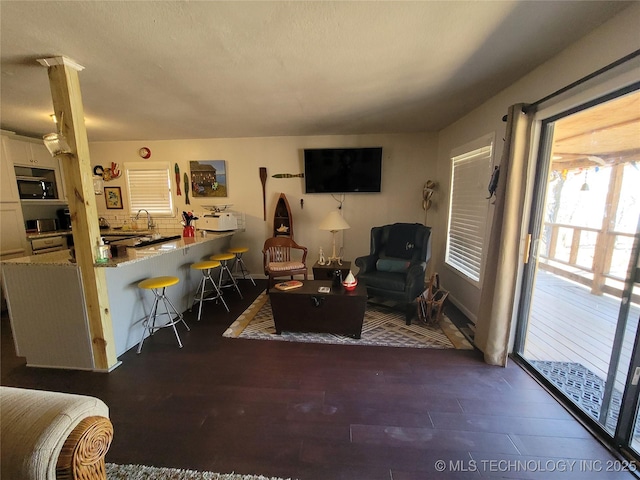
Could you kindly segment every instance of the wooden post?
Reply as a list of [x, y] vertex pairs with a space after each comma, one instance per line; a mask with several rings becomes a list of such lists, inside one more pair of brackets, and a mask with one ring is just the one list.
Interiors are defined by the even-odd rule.
[[73, 237], [77, 263], [80, 268], [92, 345], [94, 368], [99, 371], [108, 371], [118, 364], [115, 347], [104, 268], [94, 267], [96, 256], [96, 249], [100, 236], [96, 203], [93, 185], [93, 174], [91, 166], [78, 73], [83, 67], [63, 56], [39, 60], [42, 65], [47, 66], [54, 109], [60, 128], [71, 148], [72, 154], [63, 154], [59, 155], [63, 165], [66, 190], [68, 194], [69, 209], [73, 225]]
[[610, 177], [602, 223], [601, 228], [597, 237], [593, 262], [593, 280], [591, 288], [591, 293], [595, 295], [602, 295], [606, 279], [605, 276], [610, 270], [613, 252], [615, 245], [615, 222], [620, 201], [620, 197], [624, 168], [624, 164], [620, 163], [612, 166]]

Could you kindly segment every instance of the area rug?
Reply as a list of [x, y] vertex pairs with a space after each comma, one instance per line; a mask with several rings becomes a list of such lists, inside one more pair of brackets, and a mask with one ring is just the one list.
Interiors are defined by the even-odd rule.
[[106, 466], [107, 480], [284, 480], [276, 477], [267, 477], [260, 475], [223, 474], [211, 472], [206, 472], [190, 470], [185, 470], [170, 468], [154, 467], [139, 465], [118, 465], [107, 462]]
[[383, 305], [367, 304], [363, 325], [361, 339], [354, 339], [346, 336], [323, 333], [284, 332], [280, 335], [275, 333], [275, 327], [268, 295], [262, 293], [242, 315], [224, 332], [223, 336], [233, 338], [288, 341], [297, 342], [355, 345], [444, 349], [474, 349], [465, 337], [445, 315], [437, 326], [429, 326], [414, 320], [412, 325], [406, 325], [403, 313]]
[[[605, 381], [593, 372], [581, 364], [573, 362], [537, 361], [529, 362], [574, 402], [595, 420], [599, 419], [605, 388]], [[610, 431], [614, 431], [622, 401], [622, 392], [614, 388], [612, 394], [611, 402], [606, 421], [606, 426]]]

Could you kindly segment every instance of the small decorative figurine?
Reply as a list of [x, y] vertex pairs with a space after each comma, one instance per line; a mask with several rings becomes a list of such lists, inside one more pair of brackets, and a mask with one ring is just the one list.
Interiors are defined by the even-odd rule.
[[324, 253], [322, 247], [320, 247], [319, 252], [318, 266], [319, 265], [325, 265], [326, 262], [325, 259]]

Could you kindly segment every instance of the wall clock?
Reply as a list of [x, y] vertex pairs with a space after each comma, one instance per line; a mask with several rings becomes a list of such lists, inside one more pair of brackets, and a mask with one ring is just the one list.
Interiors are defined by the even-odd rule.
[[141, 157], [145, 159], [147, 159], [151, 156], [151, 152], [150, 149], [146, 147], [141, 147], [138, 152]]

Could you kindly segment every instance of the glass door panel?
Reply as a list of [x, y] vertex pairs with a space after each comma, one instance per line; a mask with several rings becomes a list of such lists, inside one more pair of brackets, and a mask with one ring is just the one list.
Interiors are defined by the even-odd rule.
[[[637, 285], [631, 289], [638, 253], [640, 232], [640, 94], [637, 90], [589, 107], [558, 116], [543, 122], [543, 139], [536, 191], [538, 198], [532, 226], [533, 254], [526, 271], [519, 322], [518, 354], [537, 370], [567, 398], [611, 435], [615, 435], [630, 367], [634, 361], [634, 348], [640, 316], [640, 292]], [[632, 435], [637, 450], [640, 437]], [[629, 398], [635, 407], [637, 398]]]

